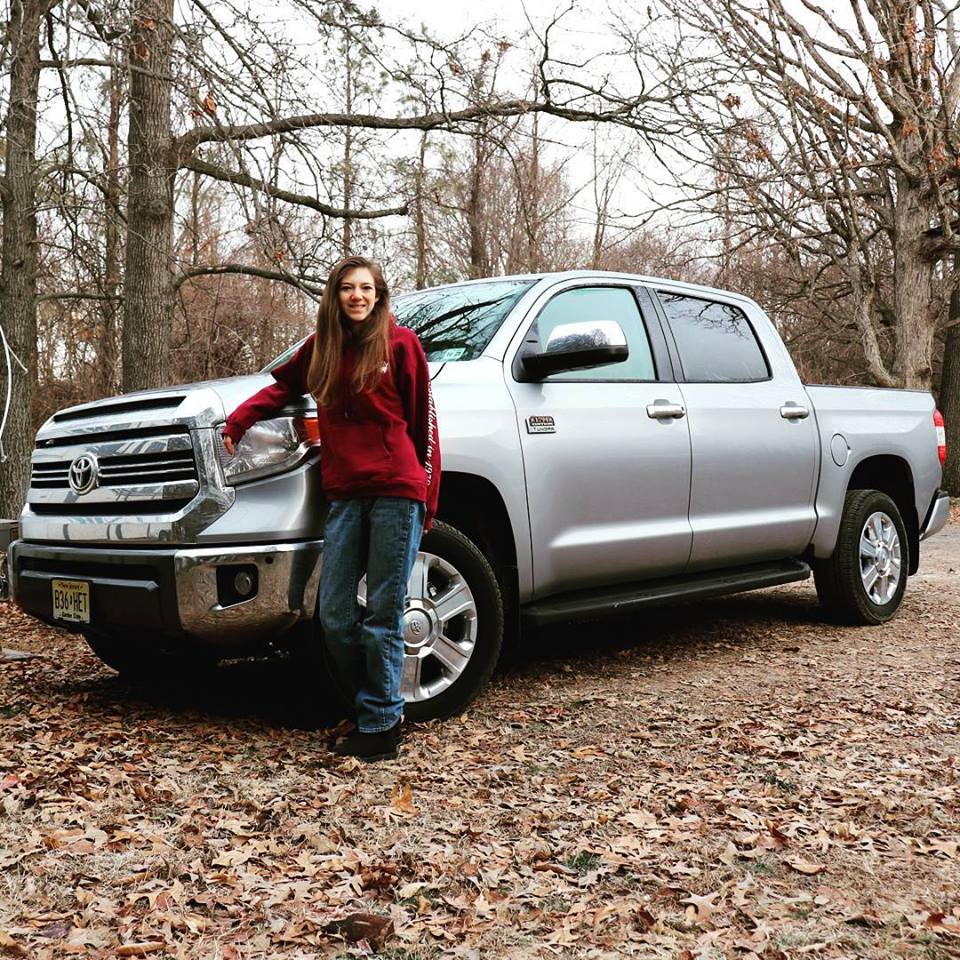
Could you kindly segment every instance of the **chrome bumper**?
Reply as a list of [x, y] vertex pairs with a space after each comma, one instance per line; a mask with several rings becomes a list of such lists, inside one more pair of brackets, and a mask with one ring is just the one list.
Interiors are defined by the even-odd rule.
[[940, 492], [932, 504], [926, 521], [920, 535], [921, 541], [939, 532], [946, 524], [949, 518], [950, 504], [950, 498], [946, 493]]
[[[225, 646], [278, 635], [301, 619], [313, 616], [319, 582], [322, 540], [303, 543], [231, 548], [203, 548], [178, 550], [173, 556], [179, 615], [184, 631], [211, 644]], [[253, 598], [223, 606], [218, 601], [217, 568], [234, 565], [256, 565], [258, 576], [258, 590]]]
[[[224, 649], [250, 647], [278, 636], [302, 619], [314, 616], [323, 544], [320, 540], [286, 544], [128, 550], [37, 544], [19, 540], [10, 545], [9, 564], [13, 599], [28, 613], [57, 626], [80, 630], [87, 625], [66, 623], [52, 618], [52, 579], [80, 580], [89, 583], [91, 596], [91, 630], [130, 635], [153, 632], [183, 636]], [[230, 583], [237, 568], [255, 569], [256, 590], [249, 599], [223, 603], [224, 582]], [[228, 567], [218, 579], [219, 568]]]

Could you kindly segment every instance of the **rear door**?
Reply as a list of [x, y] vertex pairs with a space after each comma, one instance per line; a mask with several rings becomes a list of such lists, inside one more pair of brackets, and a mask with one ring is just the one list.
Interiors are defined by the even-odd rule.
[[[690, 476], [690, 437], [661, 324], [647, 292], [624, 283], [580, 280], [565, 281], [543, 293], [512, 343], [504, 366], [507, 383], [515, 404], [526, 480], [533, 559], [534, 595], [538, 597], [569, 590], [668, 575], [685, 569], [691, 545], [691, 531], [687, 516]], [[517, 381], [513, 363], [524, 342], [535, 337], [542, 347], [557, 324], [615, 319], [627, 337], [629, 359], [612, 365], [555, 374], [535, 383]], [[682, 415], [660, 416], [668, 407]]]
[[716, 294], [696, 296], [670, 289], [656, 291], [678, 354], [682, 377], [680, 386], [687, 412], [692, 445], [692, 473], [689, 514], [693, 537], [689, 571], [797, 556], [808, 546], [816, 521], [814, 501], [819, 441], [811, 404], [780, 339], [767, 318], [755, 309], [748, 318], [748, 306]]

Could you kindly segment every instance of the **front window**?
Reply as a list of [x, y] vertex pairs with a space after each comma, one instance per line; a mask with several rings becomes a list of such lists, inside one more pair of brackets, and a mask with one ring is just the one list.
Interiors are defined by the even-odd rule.
[[[392, 307], [399, 323], [414, 330], [421, 340], [428, 361], [470, 360], [480, 356], [514, 305], [535, 281], [531, 280], [501, 280], [482, 283], [473, 283], [400, 295], [393, 302]], [[260, 371], [266, 373], [288, 360], [304, 342], [304, 337]]]

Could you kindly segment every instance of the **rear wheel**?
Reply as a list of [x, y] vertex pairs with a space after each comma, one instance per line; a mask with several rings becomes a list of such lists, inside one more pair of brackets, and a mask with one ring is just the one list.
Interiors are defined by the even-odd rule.
[[843, 622], [858, 624], [880, 624], [892, 618], [900, 605], [905, 590], [909, 565], [907, 532], [898, 508], [889, 496], [877, 490], [854, 490], [847, 493], [836, 546], [832, 557], [815, 563], [814, 570], [818, 597], [826, 611]]

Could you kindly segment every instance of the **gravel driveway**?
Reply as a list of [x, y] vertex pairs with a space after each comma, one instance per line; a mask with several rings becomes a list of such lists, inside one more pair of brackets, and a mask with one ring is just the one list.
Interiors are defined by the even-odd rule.
[[960, 957], [960, 848], [957, 776], [960, 752], [960, 523], [928, 542], [898, 619], [880, 628], [840, 628], [822, 621], [810, 583], [534, 635], [499, 673], [491, 689], [466, 716], [412, 730], [399, 761], [367, 767], [334, 759], [326, 750], [312, 682], [277, 666], [235, 663], [200, 681], [147, 688], [126, 687], [68, 635], [40, 626], [0, 603], [2, 645], [40, 655], [0, 665], [0, 956], [256, 958], [374, 955], [397, 960], [449, 957]]

